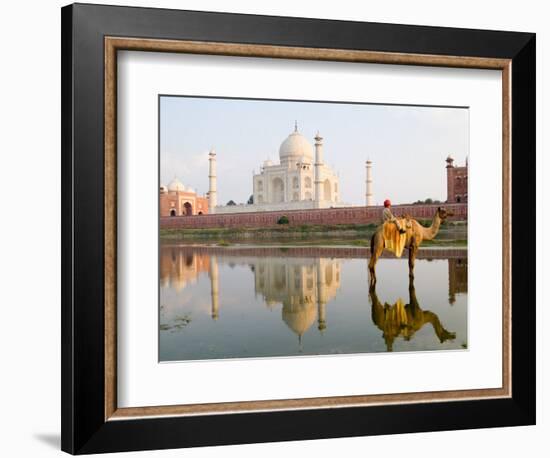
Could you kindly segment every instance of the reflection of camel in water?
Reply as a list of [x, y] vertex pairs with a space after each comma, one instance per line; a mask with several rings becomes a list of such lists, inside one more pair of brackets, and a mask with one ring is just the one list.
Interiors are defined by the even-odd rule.
[[453, 216], [453, 212], [448, 212], [439, 206], [433, 218], [431, 227], [426, 228], [412, 218], [400, 218], [400, 224], [406, 231], [403, 235], [399, 234], [395, 223], [389, 221], [382, 224], [372, 236], [370, 245], [371, 251], [371, 257], [369, 262], [370, 284], [374, 285], [376, 281], [375, 267], [378, 259], [385, 248], [389, 248], [388, 243], [393, 244], [393, 252], [400, 257], [403, 247], [409, 250], [409, 277], [412, 281], [414, 277], [414, 265], [418, 249], [423, 240], [431, 240], [435, 238], [439, 230], [440, 225], [449, 216]]
[[418, 303], [413, 282], [409, 282], [409, 304], [404, 304], [400, 298], [394, 305], [380, 303], [373, 284], [369, 289], [369, 294], [372, 304], [372, 319], [374, 323], [383, 333], [383, 337], [388, 351], [393, 351], [393, 341], [401, 335], [408, 341], [427, 323], [431, 324], [440, 342], [442, 343], [448, 340], [454, 340], [457, 335], [453, 332], [449, 332], [444, 328], [436, 314], [430, 311], [426, 311], [422, 310]]

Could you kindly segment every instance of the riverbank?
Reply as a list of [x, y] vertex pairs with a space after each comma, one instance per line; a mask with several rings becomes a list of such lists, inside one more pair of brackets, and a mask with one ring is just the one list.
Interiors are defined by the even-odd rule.
[[[160, 229], [160, 241], [175, 241], [185, 243], [202, 243], [221, 246], [228, 246], [236, 244], [251, 243], [265, 245], [287, 245], [310, 246], [326, 245], [331, 246], [369, 246], [371, 238], [377, 227], [374, 223], [364, 225], [328, 225], [286, 226], [262, 228], [219, 228], [197, 229]], [[436, 239], [423, 242], [422, 246], [467, 247], [467, 224], [463, 222], [451, 222], [442, 226]], [[430, 221], [420, 221], [423, 225], [428, 226]]]
[[[290, 239], [268, 240], [260, 241], [256, 240], [244, 241], [229, 241], [225, 240], [213, 241], [196, 241], [185, 240], [163, 239], [162, 242], [167, 243], [175, 242], [181, 245], [197, 246], [230, 247], [252, 246], [267, 247], [285, 247], [289, 248], [294, 247], [357, 247], [370, 248], [370, 239], [328, 239], [317, 239], [313, 240], [305, 239]], [[458, 249], [467, 248], [467, 240], [463, 239], [446, 239], [442, 240], [424, 241], [420, 248], [454, 248]]]

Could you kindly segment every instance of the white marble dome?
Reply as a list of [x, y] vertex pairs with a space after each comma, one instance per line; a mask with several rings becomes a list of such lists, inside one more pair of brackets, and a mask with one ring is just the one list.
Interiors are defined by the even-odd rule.
[[294, 160], [306, 160], [313, 161], [313, 149], [311, 145], [305, 137], [295, 130], [284, 140], [279, 149], [279, 154], [281, 162], [291, 159]]
[[168, 186], [168, 190], [173, 192], [176, 191], [182, 192], [186, 191], [186, 190], [183, 184], [179, 179], [175, 177], [169, 184]]
[[160, 193], [164, 194], [168, 192], [168, 187], [164, 185], [160, 185]]

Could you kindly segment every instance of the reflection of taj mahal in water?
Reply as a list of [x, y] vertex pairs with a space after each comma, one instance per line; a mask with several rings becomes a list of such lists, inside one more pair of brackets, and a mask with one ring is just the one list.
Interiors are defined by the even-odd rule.
[[317, 329], [322, 332], [327, 327], [326, 316], [326, 304], [335, 297], [340, 285], [340, 272], [341, 264], [339, 260], [324, 258], [255, 258], [254, 263], [250, 264], [255, 276], [255, 293], [262, 295], [267, 306], [271, 308], [282, 303], [282, 319], [293, 332], [300, 338], [317, 320]]
[[[254, 275], [255, 294], [262, 296], [267, 307], [271, 309], [282, 304], [282, 319], [286, 324], [299, 338], [317, 322], [317, 330], [322, 331], [327, 328], [326, 313], [326, 304], [334, 298], [340, 286], [340, 275], [341, 261], [336, 259], [255, 257], [241, 259], [241, 263], [248, 264]], [[180, 293], [187, 285], [195, 282], [199, 275], [207, 273], [210, 281], [211, 299], [210, 315], [214, 321], [220, 318], [219, 257], [215, 255], [193, 255], [177, 247], [162, 247], [160, 266], [161, 287], [170, 287]], [[163, 308], [164, 318], [169, 320], [176, 312]]]
[[[281, 320], [301, 340], [303, 335], [311, 329], [322, 333], [331, 326], [327, 317], [327, 306], [336, 296], [341, 285], [341, 270], [344, 259], [327, 257], [307, 257], [297, 254], [281, 257], [266, 254], [261, 251], [238, 255], [238, 264], [249, 267], [253, 273], [254, 292], [271, 311], [281, 306]], [[208, 275], [210, 285], [209, 314], [214, 321], [224, 317], [220, 301], [220, 264], [231, 264], [236, 258], [212, 249], [199, 253], [193, 252], [197, 248], [178, 246], [161, 246], [160, 273], [161, 287], [173, 289], [179, 295], [187, 286], [196, 282], [200, 275]], [[399, 301], [396, 305], [381, 304], [375, 293], [370, 293], [373, 323], [382, 330], [387, 349], [391, 351], [394, 339], [400, 335], [408, 341], [423, 325], [430, 324], [441, 342], [452, 338], [453, 333], [446, 330], [434, 313], [422, 310], [418, 303], [413, 287], [408, 305]], [[448, 299], [450, 305], [454, 304], [456, 295], [467, 293], [467, 258], [449, 258], [448, 262]], [[180, 304], [174, 304], [175, 309], [165, 306], [161, 309], [161, 326], [181, 316]]]

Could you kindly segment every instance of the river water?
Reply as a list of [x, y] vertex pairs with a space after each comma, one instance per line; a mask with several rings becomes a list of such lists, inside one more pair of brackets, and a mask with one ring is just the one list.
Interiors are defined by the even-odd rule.
[[369, 290], [367, 249], [344, 247], [206, 247], [162, 243], [160, 253], [159, 360], [165, 361], [386, 352], [460, 350], [467, 349], [467, 250], [434, 249], [421, 252], [416, 262], [414, 284], [409, 284], [407, 259], [383, 258], [377, 263], [377, 288]]

